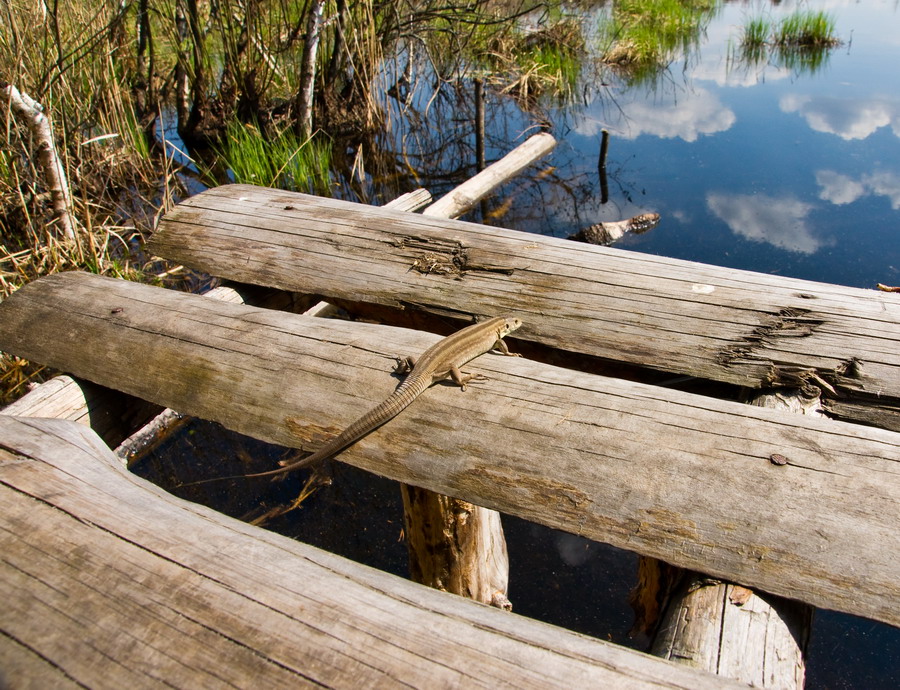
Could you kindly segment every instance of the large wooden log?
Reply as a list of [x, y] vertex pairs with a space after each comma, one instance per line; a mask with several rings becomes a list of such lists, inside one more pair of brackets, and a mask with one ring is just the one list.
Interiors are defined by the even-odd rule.
[[[465, 393], [439, 385], [425, 392], [409, 410], [340, 455], [342, 460], [379, 474], [789, 598], [900, 625], [900, 533], [895, 529], [900, 515], [900, 434], [856, 425], [815, 420], [626, 381], [583, 374], [524, 359], [484, 356], [471, 367], [491, 377]], [[222, 303], [195, 296], [78, 273], [67, 273], [34, 281], [0, 304], [0, 348], [268, 441], [306, 449], [331, 435], [396, 387], [390, 371], [395, 355], [420, 352], [437, 339], [428, 334], [387, 327], [310, 318]]]
[[176, 498], [124, 470], [96, 435], [73, 422], [2, 417], [0, 421], [0, 588], [5, 604], [0, 609], [0, 661], [4, 687], [181, 688], [226, 687], [565, 687], [720, 688], [716, 678], [616, 646], [440, 593], [243, 523]]
[[756, 388], [814, 382], [826, 389], [826, 407], [841, 416], [900, 430], [900, 299], [896, 294], [855, 289], [710, 266], [448, 220], [426, 218], [332, 200], [246, 186], [215, 188], [189, 199], [165, 216], [151, 242], [152, 251], [217, 276], [342, 299], [451, 315], [517, 313], [526, 323], [516, 336], [556, 348], [667, 371]]

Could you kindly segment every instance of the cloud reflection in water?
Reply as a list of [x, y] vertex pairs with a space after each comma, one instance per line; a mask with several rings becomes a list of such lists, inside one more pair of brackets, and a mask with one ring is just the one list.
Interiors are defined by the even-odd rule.
[[676, 99], [663, 103], [648, 100], [631, 102], [623, 111], [628, 113], [616, 121], [606, 120], [603, 114], [599, 117], [592, 114], [590, 106], [579, 118], [574, 125], [574, 131], [586, 136], [596, 136], [604, 126], [623, 138], [631, 140], [645, 134], [666, 139], [679, 138], [687, 142], [694, 142], [702, 135], [709, 135], [728, 130], [736, 121], [735, 113], [721, 102], [719, 98], [706, 89], [698, 88]]
[[813, 130], [836, 135], [845, 140], [860, 140], [866, 138], [882, 127], [891, 126], [894, 134], [900, 137], [900, 103], [891, 100], [874, 98], [867, 100], [847, 99], [831, 97], [814, 97], [806, 95], [789, 94], [782, 97], [779, 102], [780, 109], [786, 113], [798, 112]]
[[819, 198], [837, 205], [849, 204], [867, 195], [883, 196], [887, 198], [893, 210], [900, 210], [900, 174], [890, 171], [878, 171], [863, 175], [858, 180], [831, 170], [818, 170], [816, 174], [816, 181], [820, 188]]
[[760, 194], [754, 195], [710, 192], [706, 197], [707, 207], [736, 234], [752, 241], [765, 242], [781, 249], [804, 254], [812, 254], [824, 246], [834, 245], [833, 241], [817, 238], [806, 222], [807, 216], [815, 207], [794, 197], [782, 197], [778, 198]]

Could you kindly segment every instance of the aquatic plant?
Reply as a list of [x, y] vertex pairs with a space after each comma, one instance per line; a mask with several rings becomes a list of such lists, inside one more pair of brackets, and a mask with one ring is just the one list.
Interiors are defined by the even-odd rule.
[[745, 48], [757, 48], [765, 45], [772, 32], [773, 28], [771, 21], [763, 17], [751, 18], [742, 28], [741, 45]]
[[782, 19], [774, 33], [773, 40], [776, 45], [783, 46], [813, 47], [834, 46], [840, 42], [836, 34], [836, 22], [833, 16], [824, 11], [798, 10]]
[[832, 16], [822, 11], [796, 10], [777, 22], [763, 17], [752, 18], [742, 27], [740, 41], [740, 53], [731, 57], [749, 63], [756, 63], [771, 59], [786, 68], [797, 71], [814, 72], [822, 67], [829, 57], [829, 49], [840, 44], [835, 31], [836, 23]]
[[244, 124], [234, 120], [228, 124], [221, 144], [215, 148], [221, 161], [231, 172], [235, 182], [246, 183], [325, 195], [329, 195], [331, 150], [330, 142], [323, 138], [302, 139], [291, 129], [286, 129], [272, 138], [266, 138], [255, 124]]
[[696, 43], [703, 28], [722, 6], [720, 0], [618, 0], [613, 6], [610, 22], [601, 28], [601, 39], [609, 44], [604, 53], [604, 61], [622, 68], [633, 78], [640, 78], [654, 73], [669, 62], [676, 51], [687, 52]]

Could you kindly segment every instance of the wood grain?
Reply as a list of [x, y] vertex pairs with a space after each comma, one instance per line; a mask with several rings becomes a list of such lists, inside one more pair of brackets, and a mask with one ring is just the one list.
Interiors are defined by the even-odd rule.
[[[214, 188], [187, 200], [165, 216], [149, 245], [156, 253], [217, 276], [329, 297], [462, 317], [516, 313], [527, 324], [516, 336], [560, 349], [677, 373], [757, 388], [820, 378], [838, 393], [825, 403], [839, 416], [900, 430], [900, 295], [856, 289], [711, 266], [449, 220], [431, 218], [258, 187], [236, 185]], [[413, 267], [434, 267], [425, 275]]]
[[651, 657], [426, 588], [242, 523], [174, 497], [125, 471], [96, 435], [74, 422], [0, 417], [0, 552], [0, 596], [0, 659], [5, 687], [182, 688], [223, 687], [477, 687], [540, 688], [555, 687], [716, 688], [722, 681]]
[[[465, 392], [441, 386], [430, 388], [405, 413], [341, 454], [340, 459], [382, 475], [793, 599], [900, 624], [896, 601], [900, 591], [900, 434], [843, 423], [821, 421], [563, 369], [522, 359], [482, 356], [468, 367], [491, 378]], [[0, 305], [0, 348], [186, 413], [217, 421], [236, 431], [281, 444], [310, 449], [387, 395], [398, 383], [390, 373], [395, 355], [421, 352], [437, 338], [428, 334], [389, 327], [306, 318], [77, 273], [69, 273], [34, 281]], [[787, 465], [772, 464], [772, 454], [784, 455]]]

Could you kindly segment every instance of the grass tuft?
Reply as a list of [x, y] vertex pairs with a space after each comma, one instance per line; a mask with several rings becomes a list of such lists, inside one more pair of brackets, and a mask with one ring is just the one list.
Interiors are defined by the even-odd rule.
[[816, 47], [827, 47], [840, 44], [836, 34], [836, 21], [830, 14], [824, 11], [798, 10], [782, 19], [774, 34], [774, 43], [779, 46]]
[[608, 41], [609, 47], [605, 52], [604, 61], [626, 70], [635, 78], [655, 75], [658, 70], [666, 65], [677, 51], [687, 52], [697, 41], [705, 25], [719, 10], [722, 3], [718, 0], [621, 0], [614, 5], [611, 22], [604, 26], [602, 40]]
[[773, 30], [772, 24], [768, 19], [761, 17], [757, 17], [750, 20], [742, 29], [741, 45], [747, 49], [759, 48], [765, 45]]
[[315, 139], [303, 140], [289, 128], [270, 140], [265, 138], [257, 126], [232, 120], [226, 127], [223, 141], [217, 152], [223, 162], [230, 170], [236, 182], [246, 183], [328, 196], [330, 185], [331, 144], [327, 140]]

